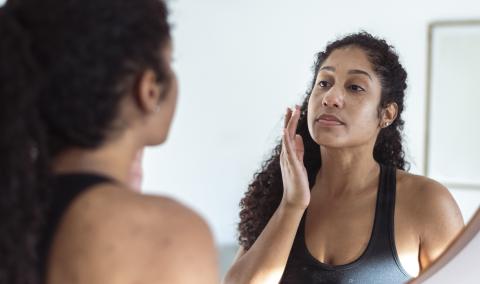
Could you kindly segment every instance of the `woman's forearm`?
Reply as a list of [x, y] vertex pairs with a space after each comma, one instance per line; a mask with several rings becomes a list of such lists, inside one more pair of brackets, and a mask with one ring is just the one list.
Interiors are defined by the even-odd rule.
[[299, 224], [305, 210], [306, 209], [294, 208], [281, 203], [258, 238], [249, 250], [239, 257], [228, 272], [225, 278], [225, 284], [264, 283], [278, 283], [280, 280], [285, 268]]

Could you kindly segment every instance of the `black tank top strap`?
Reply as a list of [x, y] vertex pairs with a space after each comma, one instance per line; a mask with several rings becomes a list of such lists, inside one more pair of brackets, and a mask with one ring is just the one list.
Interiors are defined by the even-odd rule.
[[53, 239], [63, 216], [75, 199], [80, 195], [97, 185], [105, 183], [117, 183], [116, 181], [106, 176], [92, 173], [70, 173], [53, 176], [51, 184], [52, 184], [52, 198], [50, 203], [45, 225], [43, 228], [42, 238], [39, 243], [38, 247], [40, 276], [45, 280], [47, 270], [49, 253]]
[[[389, 224], [394, 221], [390, 217], [390, 213], [392, 198], [391, 170], [388, 166], [380, 165], [379, 185], [378, 185], [376, 209], [375, 211], [374, 224], [371, 237], [373, 241], [372, 244], [372, 250], [375, 255], [379, 251], [384, 250], [390, 246], [389, 235]], [[393, 186], [393, 195], [395, 189]]]
[[397, 169], [392, 166], [383, 166], [387, 169], [385, 170], [386, 174], [385, 178], [386, 190], [386, 196], [385, 198], [387, 207], [386, 209], [385, 216], [388, 217], [388, 220], [385, 232], [388, 237], [388, 242], [390, 246], [390, 250], [393, 258], [398, 268], [405, 276], [410, 277], [409, 273], [405, 270], [400, 261], [396, 247], [395, 238], [395, 210], [397, 190], [396, 181], [396, 175]]

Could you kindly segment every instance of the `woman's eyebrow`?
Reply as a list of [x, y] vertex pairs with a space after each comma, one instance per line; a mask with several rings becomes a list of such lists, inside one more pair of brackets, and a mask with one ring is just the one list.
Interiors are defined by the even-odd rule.
[[372, 78], [368, 72], [361, 70], [357, 69], [353, 69], [348, 71], [348, 74], [357, 74], [366, 75], [372, 82]]
[[324, 66], [320, 68], [319, 71], [325, 70], [329, 71], [334, 72], [336, 71], [335, 67], [329, 66]]
[[[358, 69], [353, 69], [348, 71], [348, 74], [357, 74], [366, 75], [372, 82], [372, 78], [371, 76], [368, 72]], [[336, 70], [336, 68], [331, 66], [324, 66], [320, 68], [319, 71], [324, 71], [322, 70], [333, 72], [337, 71]]]

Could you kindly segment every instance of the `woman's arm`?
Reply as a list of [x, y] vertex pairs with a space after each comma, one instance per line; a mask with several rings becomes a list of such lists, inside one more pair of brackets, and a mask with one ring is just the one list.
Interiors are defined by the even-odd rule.
[[293, 113], [288, 109], [285, 119], [285, 127], [282, 139], [282, 151], [280, 157], [280, 161], [284, 191], [281, 203], [256, 241], [246, 253], [242, 247], [235, 262], [228, 272], [225, 279], [225, 284], [236, 283], [278, 283], [283, 273], [299, 224], [304, 212], [310, 201], [310, 192], [307, 173], [303, 163], [303, 142], [300, 136], [295, 134], [300, 113], [297, 106]]
[[417, 214], [418, 229], [420, 240], [419, 260], [422, 271], [429, 266], [432, 262], [438, 258], [464, 227], [464, 223], [461, 212], [453, 197], [444, 186], [427, 178], [423, 185], [418, 199]]
[[[461, 233], [442, 255], [418, 277], [411, 281], [409, 284], [432, 283], [446, 277], [457, 278], [459, 283], [465, 279], [470, 279], [470, 283], [474, 283], [475, 274], [473, 273], [475, 268], [473, 261], [476, 257], [476, 253], [475, 249], [469, 253], [466, 250], [468, 246], [470, 250], [474, 241], [474, 238], [479, 236], [480, 228], [480, 208], [477, 211]], [[464, 273], [466, 272], [470, 272], [465, 275], [458, 275], [455, 277], [456, 273]], [[444, 279], [443, 283], [450, 283], [448, 279]], [[456, 271], [460, 266], [463, 271]], [[472, 263], [465, 263], [469, 261]]]
[[236, 283], [278, 283], [283, 273], [293, 242], [299, 224], [304, 211], [300, 209], [292, 208], [282, 204], [278, 208], [259, 237], [249, 250], [245, 252], [242, 247], [236, 257], [235, 262], [226, 275], [224, 282], [225, 284]]

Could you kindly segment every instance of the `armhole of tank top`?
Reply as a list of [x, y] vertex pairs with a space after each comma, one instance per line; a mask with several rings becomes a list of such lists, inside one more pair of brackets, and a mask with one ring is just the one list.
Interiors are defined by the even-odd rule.
[[389, 178], [388, 183], [389, 181], [388, 187], [390, 188], [391, 200], [389, 211], [390, 218], [389, 227], [389, 239], [392, 255], [397, 266], [401, 273], [405, 275], [409, 279], [413, 278], [405, 269], [402, 264], [400, 260], [396, 246], [395, 229], [395, 215], [397, 187], [396, 186], [396, 172], [398, 170], [394, 167], [389, 167]]

